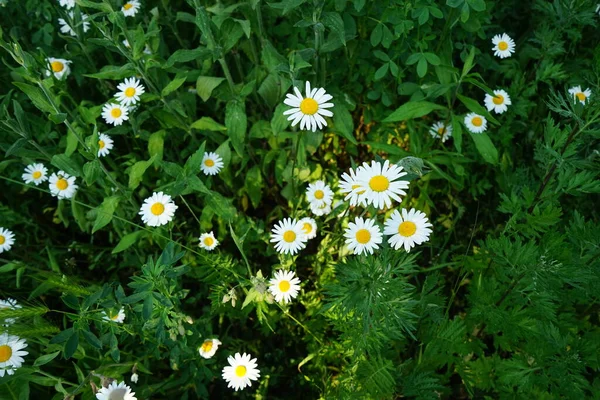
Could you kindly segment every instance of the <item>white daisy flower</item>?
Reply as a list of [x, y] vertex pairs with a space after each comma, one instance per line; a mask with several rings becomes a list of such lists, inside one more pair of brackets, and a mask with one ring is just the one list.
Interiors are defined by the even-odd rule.
[[408, 181], [398, 179], [408, 174], [403, 171], [403, 167], [391, 163], [387, 159], [382, 166], [380, 162], [373, 160], [370, 166], [365, 162], [360, 170], [357, 170], [357, 182], [359, 186], [353, 190], [355, 193], [360, 194], [361, 198], [366, 200], [367, 204], [371, 204], [378, 208], [391, 207], [393, 199], [401, 203], [400, 195], [404, 196], [407, 193], [402, 189], [407, 189], [409, 185]]
[[202, 162], [201, 167], [202, 172], [206, 175], [217, 175], [224, 166], [222, 158], [217, 154], [213, 152], [205, 152]]
[[7, 333], [2, 333], [0, 336], [0, 379], [6, 375], [4, 374], [13, 375], [15, 370], [21, 367], [24, 361], [23, 357], [27, 355], [29, 352], [21, 350], [27, 347], [26, 341], [16, 336], [10, 335]]
[[[0, 300], [0, 309], [6, 309], [15, 310], [23, 307], [18, 304], [16, 300], [11, 298], [7, 298], [6, 300]], [[16, 322], [16, 318], [5, 318], [4, 320], [0, 320], [0, 326], [8, 327]], [[0, 245], [0, 254], [2, 251], [2, 245]], [[2, 236], [0, 233], [0, 242]], [[2, 231], [2, 228], [0, 228], [0, 232]]]
[[72, 9], [75, 5], [75, 0], [59, 0], [59, 5], [68, 9]]
[[591, 91], [588, 87], [585, 91], [581, 89], [581, 86], [576, 86], [571, 88], [567, 91], [573, 96], [574, 101], [580, 100], [578, 101], [582, 104], [585, 105], [587, 98], [591, 96]]
[[132, 383], [137, 383], [139, 379], [139, 375], [136, 373], [134, 373], [132, 374], [130, 379]]
[[70, 69], [69, 64], [72, 62], [66, 59], [54, 58], [51, 57], [46, 59], [47, 64], [49, 68], [45, 71], [46, 76], [54, 75], [56, 79], [61, 80], [70, 74]]
[[60, 199], [69, 199], [73, 197], [78, 187], [75, 183], [76, 177], [71, 176], [63, 171], [59, 171], [58, 173], [54, 173], [50, 176], [49, 181], [49, 188], [51, 192], [52, 196], [57, 197]]
[[98, 157], [102, 157], [108, 155], [113, 147], [113, 140], [108, 135], [104, 134], [100, 133], [102, 134], [99, 134], [98, 147], [99, 148], [98, 153]]
[[36, 186], [48, 180], [48, 174], [47, 176], [48, 170], [44, 165], [40, 163], [35, 163], [27, 166], [24, 171], [22, 175], [22, 179], [28, 184], [33, 182]]
[[123, 323], [126, 316], [124, 309], [125, 308], [121, 308], [118, 312], [119, 313], [113, 314], [112, 310], [108, 313], [104, 312], [103, 320], [116, 322], [119, 323]]
[[103, 107], [102, 112], [102, 116], [107, 124], [112, 124], [116, 126], [121, 125], [124, 121], [129, 119], [128, 113], [129, 111], [128, 107], [121, 104], [110, 103], [106, 103]]
[[292, 122], [292, 126], [297, 125], [300, 121], [300, 130], [311, 130], [315, 133], [317, 129], [322, 129], [323, 126], [327, 126], [327, 121], [322, 117], [332, 117], [333, 113], [326, 109], [333, 107], [334, 103], [327, 103], [332, 99], [332, 95], [326, 94], [325, 88], [315, 88], [311, 90], [310, 82], [306, 81], [306, 97], [303, 97], [299, 89], [295, 87], [293, 89], [296, 94], [287, 94], [283, 104], [293, 107], [282, 114], [289, 115], [288, 120]]
[[303, 226], [296, 219], [286, 218], [281, 221], [272, 229], [272, 233], [270, 241], [276, 244], [274, 246], [278, 252], [286, 254], [291, 254], [293, 255], [300, 250], [305, 248], [307, 239], [303, 229], [302, 231]]
[[218, 241], [215, 237], [212, 231], [209, 233], [203, 233], [199, 238], [200, 243], [199, 244], [200, 247], [208, 251], [211, 251], [218, 246], [219, 242]]
[[113, 381], [108, 387], [104, 387], [100, 388], [96, 395], [96, 400], [137, 400], [135, 394], [129, 386], [124, 383], [126, 382], [117, 383], [117, 381]]
[[[59, 18], [58, 21], [60, 28], [61, 33], [68, 34], [73, 37], [77, 36], [76, 32], [72, 26], [63, 18]], [[80, 17], [80, 24], [82, 24], [84, 33], [89, 30], [90, 24], [87, 20], [89, 16], [81, 12]], [[68, 14], [71, 21], [75, 22], [74, 19], [74, 14], [72, 10]]]
[[133, 105], [140, 101], [140, 96], [145, 92], [145, 88], [138, 79], [133, 77], [131, 78], [127, 78], [121, 83], [116, 88], [120, 91], [114, 95], [120, 104], [124, 106], [128, 106]]
[[510, 97], [507, 92], [501, 89], [493, 90], [494, 96], [486, 94], [484, 100], [485, 105], [488, 111], [494, 110], [495, 113], [500, 114], [504, 113], [512, 103]]
[[291, 302], [291, 299], [296, 298], [300, 289], [300, 285], [301, 281], [295, 275], [294, 271], [280, 271], [282, 270], [274, 272], [274, 278], [270, 279], [269, 283], [270, 285], [268, 289], [270, 293], [272, 293], [278, 303], [284, 302], [285, 303]]
[[407, 252], [417, 244], [421, 244], [428, 241], [432, 225], [428, 220], [427, 216], [422, 212], [412, 209], [408, 211], [402, 208], [402, 214], [395, 209], [390, 217], [384, 222], [384, 235], [392, 235], [387, 241], [393, 248], [397, 250], [403, 246]]
[[487, 121], [485, 117], [474, 113], [468, 113], [464, 119], [464, 123], [468, 130], [473, 133], [481, 133], [487, 131]]
[[323, 180], [318, 180], [313, 183], [309, 184], [306, 191], [306, 196], [309, 203], [311, 204], [315, 203], [319, 207], [325, 204], [331, 204], [333, 199], [333, 192], [329, 186]]
[[139, 213], [142, 217], [143, 222], [150, 226], [154, 227], [164, 225], [171, 221], [178, 206], [175, 205], [170, 196], [165, 194], [162, 192], [154, 193], [152, 196], [144, 200]]
[[442, 143], [446, 142], [452, 135], [452, 129], [453, 129], [451, 125], [446, 126], [443, 121], [438, 121], [431, 126], [429, 132], [432, 137], [441, 139]]
[[223, 368], [222, 373], [222, 378], [228, 382], [228, 387], [236, 389], [234, 390], [243, 390], [246, 386], [251, 387], [251, 380], [257, 380], [260, 376], [260, 372], [257, 367], [256, 358], [252, 359], [250, 354], [246, 354], [240, 355], [240, 353], [236, 353], [235, 356], [229, 356], [228, 361], [230, 365]]
[[509, 37], [505, 32], [501, 35], [497, 35], [493, 37], [492, 42], [495, 46], [491, 49], [494, 51], [494, 55], [500, 58], [506, 58], [511, 56], [515, 51], [515, 43], [513, 39]]
[[311, 239], [315, 237], [316, 237], [317, 231], [317, 226], [316, 222], [313, 218], [307, 217], [302, 219], [298, 222], [302, 225], [302, 229], [307, 239]]
[[0, 253], [2, 253], [11, 249], [11, 248], [14, 243], [14, 236], [13, 232], [7, 229], [0, 227]]
[[206, 359], [209, 359], [214, 356], [214, 355], [218, 349], [218, 348], [222, 343], [217, 339], [208, 339], [203, 342], [203, 343], [198, 349], [200, 356]]
[[358, 206], [356, 205], [366, 206], [366, 199], [363, 195], [366, 191], [361, 185], [358, 181], [358, 175], [364, 168], [360, 165], [356, 170], [356, 171], [351, 168], [349, 171], [351, 174], [343, 173], [341, 177], [341, 181], [339, 182], [339, 186], [342, 193], [347, 194], [344, 199], [345, 201], [349, 200], [351, 206]]
[[[146, 43], [143, 53], [148, 55], [152, 54], [151, 51], [151, 50], [147, 44]], [[122, 43], [126, 48], [130, 49], [131, 47], [127, 39], [124, 39]]]
[[330, 204], [325, 203], [321, 204], [315, 203], [310, 203], [310, 207], [311, 211], [314, 215], [319, 216], [328, 215], [332, 210], [332, 208]]
[[382, 243], [382, 234], [380, 228], [376, 224], [374, 219], [364, 219], [360, 217], [356, 217], [354, 223], [350, 221], [348, 228], [346, 228], [344, 235], [346, 238], [346, 243], [348, 247], [354, 254], [359, 254], [366, 253], [373, 254], [373, 250], [379, 248], [378, 244]]
[[136, 0], [129, 0], [122, 6], [121, 10], [123, 13], [125, 17], [134, 16], [136, 15], [139, 10], [141, 6], [140, 2]]

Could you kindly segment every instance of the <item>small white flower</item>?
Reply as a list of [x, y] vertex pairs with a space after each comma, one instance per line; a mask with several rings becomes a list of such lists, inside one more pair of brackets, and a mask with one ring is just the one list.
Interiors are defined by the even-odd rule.
[[200, 243], [199, 244], [200, 247], [208, 251], [211, 251], [218, 246], [219, 242], [218, 241], [215, 237], [212, 231], [209, 233], [203, 233], [199, 238]]
[[123, 382], [117, 384], [117, 381], [113, 381], [107, 388], [103, 387], [99, 389], [98, 393], [96, 393], [96, 400], [138, 400], [135, 396], [135, 392], [132, 392], [130, 387]]
[[510, 98], [507, 92], [501, 89], [493, 90], [494, 96], [486, 94], [484, 100], [485, 105], [488, 111], [494, 110], [495, 113], [500, 114], [504, 113], [512, 103]]
[[68, 9], [72, 9], [75, 5], [75, 0], [59, 0], [59, 5]]
[[310, 203], [310, 207], [311, 211], [314, 215], [319, 216], [328, 215], [332, 210], [332, 208], [330, 204], [325, 203], [321, 204], [315, 203]]
[[392, 203], [392, 199], [398, 202], [402, 201], [400, 196], [406, 195], [404, 189], [408, 189], [409, 184], [408, 181], [398, 179], [408, 174], [403, 171], [403, 167], [395, 164], [390, 164], [388, 159], [382, 165], [380, 162], [373, 160], [370, 165], [363, 163], [362, 168], [358, 170], [357, 180], [358, 186], [353, 190], [356, 194], [360, 194], [361, 199], [365, 199], [367, 204], [371, 204], [377, 208], [382, 209], [385, 207], [391, 207]]
[[135, 16], [141, 6], [141, 3], [137, 0], [129, 0], [122, 6], [121, 10], [123, 13], [125, 17], [134, 16]]
[[481, 133], [486, 131], [487, 127], [487, 121], [485, 117], [474, 113], [468, 113], [464, 119], [464, 123], [468, 130], [473, 133]]
[[442, 143], [446, 142], [452, 135], [453, 129], [451, 125], [446, 126], [443, 121], [438, 121], [431, 126], [429, 132], [431, 136], [437, 139], [441, 139]]
[[208, 339], [203, 342], [203, 343], [198, 349], [200, 356], [206, 359], [209, 359], [214, 356], [214, 355], [218, 349], [218, 348], [222, 343], [217, 339]]
[[150, 226], [154, 227], [164, 225], [172, 220], [176, 209], [178, 208], [174, 203], [169, 195], [167, 195], [162, 192], [155, 193], [152, 196], [144, 200], [139, 213], [142, 217], [143, 222]]
[[102, 112], [102, 116], [107, 124], [112, 124], [116, 126], [121, 125], [124, 121], [129, 119], [128, 113], [129, 113], [128, 107], [124, 106], [120, 104], [110, 103], [106, 103], [103, 107]]
[[139, 379], [139, 375], [137, 373], [133, 373], [130, 378], [131, 382], [136, 383], [137, 383]]
[[75, 183], [76, 177], [71, 176], [63, 171], [59, 171], [58, 173], [54, 173], [50, 176], [49, 181], [49, 188], [51, 192], [52, 196], [56, 197], [60, 199], [69, 199], [73, 197], [78, 187]]
[[223, 368], [222, 373], [222, 378], [228, 383], [228, 387], [236, 389], [235, 391], [244, 389], [246, 386], [251, 387], [251, 380], [257, 380], [260, 376], [260, 372], [257, 367], [256, 358], [252, 359], [250, 354], [246, 354], [240, 355], [240, 353], [236, 353], [233, 357], [229, 356], [227, 361], [230, 365]]
[[315, 237], [316, 237], [317, 231], [317, 226], [316, 222], [313, 218], [307, 217], [302, 219], [298, 222], [302, 225], [302, 229], [305, 234], [307, 239], [311, 239]]
[[515, 43], [513, 39], [509, 37], [505, 32], [501, 35], [495, 35], [492, 40], [493, 45], [495, 46], [491, 49], [494, 51], [494, 55], [500, 58], [506, 58], [511, 56], [515, 51]]
[[378, 249], [379, 245], [382, 241], [382, 234], [378, 225], [376, 225], [374, 219], [364, 219], [360, 217], [356, 217], [354, 223], [350, 222], [348, 227], [345, 231], [346, 243], [348, 247], [354, 254], [359, 254], [366, 253], [373, 254], [374, 249]]
[[569, 89], [568, 92], [573, 95], [574, 102], [578, 100], [581, 104], [585, 105], [587, 100], [591, 95], [592, 94], [590, 89], [588, 87], [586, 90], [582, 90], [580, 86], [576, 86]]
[[324, 88], [311, 88], [310, 82], [307, 81], [305, 85], [306, 87], [306, 97], [303, 97], [299, 89], [295, 87], [293, 89], [296, 94], [287, 94], [283, 104], [293, 107], [282, 114], [289, 115], [288, 120], [292, 122], [292, 126], [297, 125], [300, 121], [300, 130], [311, 130], [315, 133], [317, 129], [322, 129], [323, 126], [327, 126], [327, 121], [322, 117], [332, 117], [333, 113], [326, 109], [333, 107], [334, 103], [327, 103], [332, 99], [331, 95], [327, 94]]
[[395, 209], [390, 217], [385, 221], [384, 234], [392, 236], [388, 239], [388, 243], [396, 250], [403, 246], [407, 252], [417, 244], [421, 244], [428, 241], [431, 231], [432, 224], [428, 222], [427, 216], [423, 213], [414, 209], [407, 210], [402, 208], [402, 214]]
[[[0, 300], [0, 309], [6, 309], [15, 310], [23, 307], [18, 304], [16, 300], [11, 298], [7, 298], [6, 300]], [[0, 326], [8, 327], [16, 322], [16, 318], [6, 318], [3, 320], [0, 319]], [[2, 232], [3, 228], [0, 228], [0, 243], [2, 240]], [[2, 244], [0, 244], [0, 253], [2, 253]]]
[[15, 241], [14, 240], [14, 236], [13, 232], [7, 229], [0, 227], [0, 253], [10, 250]]
[[302, 227], [303, 227], [297, 220], [289, 218], [285, 218], [276, 225], [272, 230], [270, 242], [276, 243], [274, 246], [277, 251], [281, 253], [294, 255], [296, 253], [300, 250], [305, 248], [307, 239]]
[[103, 320], [111, 321], [119, 323], [123, 323], [126, 316], [125, 313], [124, 308], [122, 308], [115, 314], [113, 314], [111, 310], [110, 314], [104, 312]]
[[66, 59], [54, 58], [51, 57], [46, 59], [47, 65], [48, 63], [48, 68], [45, 72], [46, 76], [54, 75], [56, 79], [61, 80], [70, 74], [70, 69], [69, 64], [72, 62]]
[[[147, 44], [146, 43], [143, 53], [148, 55], [152, 54], [151, 51], [151, 50]], [[129, 44], [129, 43], [126, 38], [122, 43], [126, 48], [130, 49], [131, 47]]]
[[323, 180], [318, 180], [314, 182], [309, 184], [306, 191], [306, 196], [308, 201], [312, 206], [313, 202], [316, 206], [321, 207], [325, 204], [331, 205], [333, 198], [333, 193], [330, 187]]
[[284, 302], [285, 303], [291, 302], [291, 299], [296, 298], [300, 289], [300, 285], [301, 281], [295, 275], [294, 271], [276, 271], [273, 278], [269, 280], [270, 285], [268, 289], [270, 293], [272, 293], [278, 303]]
[[98, 157], [102, 157], [108, 155], [113, 147], [113, 140], [108, 135], [104, 134], [100, 133], [102, 134], [99, 134], [98, 147]]
[[222, 158], [217, 154], [213, 152], [205, 152], [202, 162], [201, 167], [202, 172], [206, 175], [217, 175], [224, 166]]
[[23, 357], [29, 353], [22, 350], [27, 347], [26, 341], [16, 336], [10, 335], [7, 333], [2, 333], [0, 336], [0, 378], [4, 378], [5, 374], [12, 375], [14, 374], [15, 370], [21, 367], [24, 361]]
[[[72, 26], [63, 18], [59, 18], [58, 21], [60, 28], [61, 33], [68, 34], [73, 37], [77, 36], [76, 32]], [[82, 24], [84, 33], [89, 30], [90, 24], [87, 20], [88, 19], [88, 15], [81, 13], [80, 16], [80, 24]], [[73, 11], [69, 11], [68, 13], [70, 20], [74, 22], [74, 15]]]
[[138, 79], [131, 77], [133, 78], [127, 78], [121, 83], [116, 88], [120, 91], [114, 95], [115, 97], [120, 104], [124, 106], [130, 106], [135, 104], [140, 101], [140, 97], [145, 91], [145, 89]]
[[22, 179], [28, 184], [33, 182], [36, 186], [48, 180], [48, 174], [47, 176], [48, 170], [44, 165], [40, 163], [35, 163], [27, 166], [24, 171], [22, 175]]
[[353, 206], [361, 205], [363, 207], [367, 205], [366, 201], [366, 197], [362, 196], [365, 193], [366, 189], [362, 188], [360, 183], [358, 181], [358, 176], [364, 168], [360, 166], [355, 170], [351, 168], [349, 171], [351, 174], [345, 173], [342, 174], [340, 183], [339, 184], [341, 193], [347, 194], [344, 199], [345, 201], [350, 200], [350, 205]]

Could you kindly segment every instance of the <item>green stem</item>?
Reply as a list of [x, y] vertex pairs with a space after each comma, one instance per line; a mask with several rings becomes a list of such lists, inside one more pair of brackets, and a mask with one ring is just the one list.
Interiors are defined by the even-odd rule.
[[262, 14], [261, 5], [261, 1], [259, 0], [256, 6], [256, 12], [259, 29], [259, 36], [261, 40], [261, 42], [263, 41], [265, 37], [264, 32], [264, 28]]
[[229, 68], [224, 56], [218, 60], [222, 68], [228, 82], [232, 95], [235, 95], [235, 85]]

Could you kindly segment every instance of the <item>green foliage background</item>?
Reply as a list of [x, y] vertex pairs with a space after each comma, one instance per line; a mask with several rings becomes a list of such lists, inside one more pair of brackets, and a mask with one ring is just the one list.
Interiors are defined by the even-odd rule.
[[[2, 64], [0, 71], [0, 225], [16, 232], [14, 249], [0, 255], [1, 297], [16, 297], [25, 308], [0, 314], [20, 317], [9, 331], [29, 340], [27, 363], [11, 377], [0, 378], [0, 399], [93, 397], [90, 382], [100, 385], [99, 375], [128, 381], [134, 363], [141, 377], [134, 388], [138, 398], [537, 398], [598, 398], [600, 345], [599, 312], [600, 263], [599, 190], [599, 73], [598, 18], [595, 1], [377, 0], [145, 1], [137, 17], [124, 19], [118, 0], [77, 0], [77, 9], [90, 15], [91, 29], [74, 37], [60, 35], [56, 19], [67, 14], [55, 1], [0, 1]], [[282, 217], [309, 215], [301, 196], [307, 183], [321, 178], [333, 185], [350, 166], [379, 157], [403, 164], [412, 173], [410, 190], [402, 205], [423, 210], [434, 225], [431, 240], [408, 254], [385, 249], [371, 257], [348, 256], [343, 249], [342, 225], [358, 211], [339, 217], [345, 206], [318, 220], [320, 233], [298, 257], [280, 257], [268, 242], [271, 227]], [[299, 134], [282, 116], [284, 95], [307, 80], [333, 94], [334, 115], [325, 131]], [[99, 114], [123, 77], [140, 76], [148, 92], [130, 122], [110, 129]], [[52, 199], [45, 187], [24, 186], [20, 177], [24, 166], [36, 160], [76, 176], [80, 188], [73, 201]], [[266, 303], [259, 271], [267, 278], [279, 267], [293, 268], [303, 282], [301, 295], [289, 308]], [[235, 395], [219, 376], [228, 355], [240, 351], [257, 357], [261, 375], [259, 383]], [[142, 200], [159, 189], [173, 196], [179, 207], [172, 225], [146, 229], [137, 215]], [[514, 102], [506, 113], [493, 117], [481, 106], [484, 95], [499, 87], [507, 90]], [[72, 60], [72, 74], [63, 82], [44, 76], [46, 56]], [[516, 40], [516, 54], [505, 60], [493, 57], [491, 37], [504, 31]], [[215, 178], [198, 174], [203, 151], [215, 151], [225, 159], [225, 169]], [[472, 135], [462, 125], [462, 116], [470, 111], [483, 113], [491, 124], [486, 134]], [[452, 122], [454, 138], [444, 144], [428, 135], [429, 125], [438, 120]], [[218, 337], [224, 344], [211, 360], [200, 359], [196, 348], [209, 337]], [[196, 247], [199, 233], [214, 230], [222, 246], [209, 254]], [[115, 138], [115, 148], [107, 158], [96, 158], [98, 130]], [[586, 106], [573, 102], [566, 90], [575, 84], [593, 89]], [[128, 317], [123, 325], [102, 323], [102, 312], [124, 306]], [[222, 299], [234, 289], [238, 298], [235, 307]]]

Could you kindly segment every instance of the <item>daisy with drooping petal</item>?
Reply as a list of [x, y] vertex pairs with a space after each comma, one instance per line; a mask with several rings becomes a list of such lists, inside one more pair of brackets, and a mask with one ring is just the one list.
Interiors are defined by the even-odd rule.
[[302, 225], [302, 229], [308, 240], [312, 239], [312, 238], [316, 237], [317, 231], [317, 226], [316, 222], [313, 218], [307, 217], [302, 219], [298, 222]]
[[417, 244], [421, 244], [428, 241], [432, 225], [424, 213], [414, 209], [407, 210], [402, 208], [402, 214], [395, 209], [390, 217], [385, 221], [384, 230], [384, 235], [392, 235], [387, 241], [393, 248], [397, 250], [403, 246], [407, 252]]
[[35, 163], [27, 166], [24, 171], [22, 175], [22, 179], [28, 184], [33, 182], [36, 186], [48, 180], [48, 174], [47, 176], [48, 170], [44, 165], [40, 163]]
[[171, 196], [167, 195], [162, 192], [155, 193], [152, 196], [144, 200], [139, 213], [142, 217], [143, 222], [149, 226], [153, 226], [153, 227], [165, 225], [171, 221], [178, 206], [172, 201]]
[[[58, 21], [60, 28], [61, 33], [68, 34], [73, 37], [78, 36], [76, 32], [69, 22], [62, 18], [59, 18]], [[80, 16], [80, 20], [79, 24], [83, 25], [83, 31], [84, 33], [89, 30], [90, 24], [87, 20], [88, 19], [88, 15], [81, 13]], [[70, 20], [76, 23], [74, 20], [74, 14], [72, 10], [68, 13]]]
[[495, 46], [491, 49], [494, 51], [494, 55], [500, 58], [506, 58], [511, 56], [515, 51], [515, 43], [513, 39], [509, 37], [505, 32], [501, 35], [495, 35], [492, 40], [493, 45]]
[[135, 394], [129, 386], [124, 383], [126, 382], [117, 383], [117, 381], [113, 381], [108, 387], [104, 387], [100, 388], [96, 394], [96, 400], [137, 400]]
[[356, 217], [354, 223], [350, 221], [348, 228], [346, 228], [344, 235], [346, 238], [346, 243], [348, 247], [354, 254], [359, 254], [366, 253], [373, 254], [374, 249], [378, 249], [379, 245], [382, 241], [382, 235], [380, 227], [376, 224], [374, 219], [364, 219], [360, 217]]
[[314, 215], [319, 216], [328, 215], [332, 210], [331, 205], [326, 203], [321, 204], [315, 203], [311, 203], [310, 206], [311, 211]]
[[322, 129], [323, 126], [327, 126], [327, 121], [322, 117], [332, 117], [333, 113], [326, 108], [332, 108], [335, 104], [327, 102], [333, 99], [331, 95], [327, 94], [324, 88], [311, 88], [310, 82], [306, 81], [306, 97], [303, 97], [300, 91], [297, 87], [292, 88], [296, 94], [287, 94], [283, 104], [293, 107], [282, 114], [289, 115], [288, 120], [292, 122], [292, 126], [297, 125], [300, 121], [300, 130], [311, 130], [315, 133], [317, 129]]
[[235, 391], [244, 389], [246, 386], [251, 387], [251, 380], [257, 380], [260, 376], [260, 372], [257, 367], [256, 358], [252, 359], [250, 354], [243, 353], [243, 355], [237, 353], [233, 356], [229, 356], [227, 360], [230, 365], [223, 368], [222, 373], [222, 378], [228, 383], [228, 387], [236, 389]]
[[407, 189], [409, 185], [408, 181], [398, 179], [408, 174], [403, 171], [403, 167], [395, 164], [390, 164], [388, 159], [382, 165], [380, 162], [373, 160], [370, 166], [365, 162], [360, 170], [357, 170], [357, 179], [358, 187], [353, 190], [356, 194], [363, 193], [358, 195], [365, 199], [367, 204], [371, 204], [378, 208], [391, 207], [393, 199], [399, 202], [403, 201], [399, 198], [407, 193], [402, 189]]
[[222, 158], [217, 154], [213, 152], [205, 152], [202, 162], [201, 167], [202, 172], [206, 175], [217, 175], [224, 166], [224, 163]]
[[56, 79], [61, 80], [70, 74], [70, 69], [69, 64], [72, 62], [66, 59], [54, 58], [51, 57], [46, 59], [46, 61], [49, 67], [46, 71], [46, 76], [54, 75]]
[[129, 0], [122, 6], [121, 10], [123, 13], [125, 17], [135, 16], [140, 8], [141, 7], [141, 3], [137, 0]]
[[361, 205], [362, 206], [366, 206], [366, 199], [363, 195], [365, 190], [358, 181], [358, 176], [363, 167], [359, 166], [356, 171], [352, 168], [349, 170], [350, 174], [344, 172], [341, 177], [341, 181], [339, 182], [339, 186], [342, 193], [347, 194], [343, 200], [350, 200], [350, 205], [353, 206]]
[[298, 222], [297, 220], [289, 218], [285, 218], [276, 225], [272, 230], [270, 242], [275, 243], [274, 247], [278, 252], [293, 255], [300, 250], [305, 248], [307, 239], [303, 229], [302, 231], [303, 225]]
[[504, 113], [512, 103], [510, 97], [507, 92], [501, 89], [493, 90], [494, 96], [486, 94], [484, 100], [485, 105], [488, 111], [494, 110], [495, 113], [500, 114]]
[[585, 105], [587, 100], [591, 95], [591, 91], [588, 87], [586, 90], [582, 90], [580, 86], [576, 86], [571, 88], [567, 91], [573, 96], [574, 101], [578, 100], [581, 104]]
[[140, 96], [145, 92], [145, 88], [138, 79], [131, 77], [133, 78], [126, 78], [124, 82], [120, 83], [116, 88], [120, 91], [114, 95], [115, 97], [120, 104], [124, 106], [128, 106], [133, 105], [140, 101]]
[[128, 112], [129, 112], [128, 107], [123, 105], [119, 103], [106, 103], [103, 107], [102, 112], [102, 116], [107, 124], [112, 124], [116, 126], [121, 125], [124, 121], [129, 119]]
[[209, 359], [214, 356], [218, 348], [222, 343], [217, 339], [208, 339], [203, 342], [203, 343], [198, 349], [200, 356], [206, 359]]
[[102, 134], [99, 134], [98, 147], [98, 157], [102, 157], [108, 155], [113, 147], [113, 140], [108, 135], [104, 134], [100, 133]]
[[137, 383], [139, 379], [139, 375], [136, 373], [134, 373], [132, 374], [130, 379], [132, 383]]
[[[22, 306], [18, 304], [16, 300], [11, 298], [7, 298], [6, 300], [0, 300], [0, 310], [5, 309], [11, 310], [15, 310], [21, 308], [22, 308]], [[0, 326], [8, 327], [16, 322], [16, 318], [3, 318], [5, 319], [0, 319]], [[0, 254], [2, 251], [0, 247], [0, 249]], [[2, 228], [0, 228], [1, 232]]]
[[296, 298], [300, 289], [300, 285], [301, 281], [295, 275], [294, 271], [280, 271], [282, 270], [274, 272], [274, 278], [270, 279], [269, 283], [270, 285], [268, 289], [270, 293], [272, 293], [278, 303], [282, 302], [287, 303], [291, 302], [291, 299]]
[[468, 130], [473, 133], [481, 133], [486, 131], [487, 127], [487, 121], [485, 117], [474, 113], [468, 113], [464, 119], [464, 123]]
[[75, 183], [76, 177], [71, 176], [63, 171], [59, 171], [58, 173], [54, 173], [50, 176], [49, 181], [49, 188], [51, 192], [52, 196], [57, 197], [60, 199], [68, 199], [73, 197], [78, 187]]
[[438, 121], [431, 126], [429, 132], [431, 136], [437, 139], [441, 139], [442, 143], [446, 142], [452, 135], [452, 129], [453, 129], [451, 125], [446, 126], [443, 121]]
[[75, 5], [75, 0], [59, 0], [59, 5], [68, 9], [72, 9]]
[[11, 248], [14, 243], [14, 236], [13, 232], [7, 229], [0, 227], [0, 253], [2, 253], [11, 249]]
[[21, 367], [24, 361], [23, 357], [29, 353], [22, 350], [27, 347], [26, 341], [16, 336], [10, 335], [7, 333], [2, 333], [0, 336], [0, 379], [6, 375], [4, 374], [13, 375], [15, 370]]
[[333, 193], [330, 187], [323, 180], [318, 180], [308, 185], [306, 192], [307, 199], [310, 204], [315, 204], [320, 207], [324, 204], [331, 204], [333, 199]]
[[109, 313], [105, 312], [104, 313], [103, 320], [116, 322], [119, 323], [123, 323], [126, 316], [125, 313], [124, 308], [121, 308], [117, 313], [113, 313], [113, 310], [109, 311]]
[[203, 233], [199, 238], [200, 243], [199, 244], [200, 247], [208, 251], [211, 251], [218, 246], [219, 242], [218, 241], [215, 237], [212, 231], [209, 233]]

